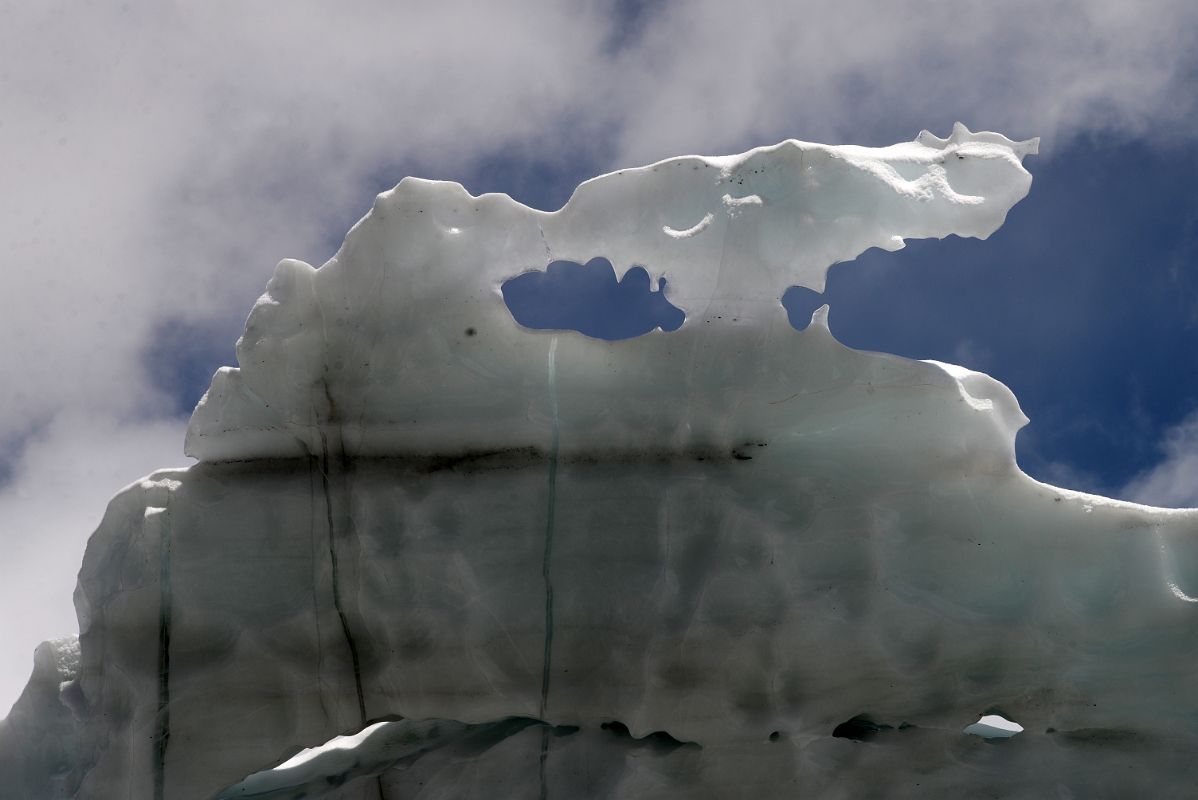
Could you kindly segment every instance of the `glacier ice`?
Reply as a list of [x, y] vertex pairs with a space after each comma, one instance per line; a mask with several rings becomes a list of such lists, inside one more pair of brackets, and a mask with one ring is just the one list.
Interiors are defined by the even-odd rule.
[[[119, 493], [87, 546], [76, 592], [80, 639], [40, 647], [31, 683], [0, 729], [0, 782], [39, 798], [337, 797], [920, 797], [947, 793], [1026, 797], [1183, 796], [1194, 776], [1198, 513], [1134, 505], [1040, 484], [1017, 469], [1013, 438], [1027, 421], [1010, 391], [994, 378], [956, 366], [847, 349], [832, 337], [825, 305], [802, 332], [789, 327], [779, 299], [791, 284], [821, 291], [827, 268], [873, 247], [896, 249], [909, 237], [989, 236], [1031, 186], [1021, 162], [1037, 145], [962, 127], [882, 149], [789, 142], [726, 158], [683, 157], [586, 181], [559, 212], [534, 211], [503, 195], [470, 196], [459, 184], [409, 179], [382, 195], [323, 267], [283, 260], [250, 314], [234, 367], [220, 370], [192, 416], [185, 448], [200, 464], [153, 474]], [[567, 262], [586, 264], [606, 258], [620, 278], [638, 266], [686, 316], [679, 329], [615, 341], [519, 326], [503, 302], [504, 283]], [[965, 729], [999, 716], [1023, 729], [1009, 739], [968, 735]]]

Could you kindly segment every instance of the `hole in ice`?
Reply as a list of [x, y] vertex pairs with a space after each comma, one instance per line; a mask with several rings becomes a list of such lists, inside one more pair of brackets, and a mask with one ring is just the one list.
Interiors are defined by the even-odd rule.
[[789, 323], [797, 330], [802, 331], [809, 325], [813, 312], [827, 301], [824, 295], [809, 288], [798, 286], [791, 286], [783, 294], [781, 302], [786, 311]]
[[1024, 730], [1022, 726], [997, 714], [982, 715], [978, 721], [964, 728], [963, 733], [975, 735], [987, 740], [1011, 738]]
[[836, 726], [832, 733], [833, 738], [845, 738], [856, 741], [869, 741], [882, 732], [892, 730], [892, 726], [872, 721], [867, 715], [862, 714], [854, 717]]
[[648, 734], [638, 739], [632, 735], [628, 727], [620, 721], [603, 722], [600, 727], [619, 738], [628, 740], [633, 747], [645, 747], [655, 752], [667, 753], [680, 748], [700, 748], [699, 743], [679, 740], [665, 731], [656, 731]]
[[503, 282], [502, 293], [506, 304], [514, 319], [522, 326], [538, 330], [573, 330], [593, 338], [618, 340], [636, 337], [660, 328], [664, 331], [677, 330], [685, 320], [685, 313], [670, 303], [665, 297], [666, 279], [660, 279], [657, 290], [653, 290], [648, 273], [642, 267], [634, 266], [618, 281], [610, 261], [600, 257], [583, 264], [567, 261], [551, 262], [545, 271], [527, 272]]

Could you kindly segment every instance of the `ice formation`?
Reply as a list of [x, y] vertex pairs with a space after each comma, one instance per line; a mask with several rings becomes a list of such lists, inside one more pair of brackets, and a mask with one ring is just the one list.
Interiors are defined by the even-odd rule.
[[[0, 782], [22, 796], [66, 798], [697, 798], [1002, 796], [1061, 797], [1185, 796], [1194, 774], [1198, 568], [1198, 511], [1154, 509], [1045, 486], [1018, 471], [1012, 442], [1026, 419], [1005, 385], [962, 367], [849, 350], [833, 339], [822, 307], [804, 332], [791, 329], [778, 299], [791, 284], [821, 290], [827, 268], [872, 247], [896, 249], [909, 237], [989, 236], [1031, 185], [1021, 160], [1036, 145], [957, 127], [952, 134], [877, 149], [789, 142], [727, 158], [682, 157], [589, 180], [558, 212], [538, 212], [501, 195], [471, 196], [458, 184], [407, 179], [382, 196], [322, 268], [283, 260], [249, 317], [235, 368], [221, 369], [192, 417], [186, 447], [199, 465], [154, 474], [119, 493], [87, 547], [76, 593], [80, 640], [43, 644], [28, 688], [0, 729]], [[503, 282], [562, 260], [584, 265], [596, 257], [667, 280], [669, 301], [687, 314], [679, 330], [613, 342], [519, 327], [502, 301]], [[973, 723], [1008, 732], [995, 718], [1023, 728], [1016, 737], [968, 735]]]

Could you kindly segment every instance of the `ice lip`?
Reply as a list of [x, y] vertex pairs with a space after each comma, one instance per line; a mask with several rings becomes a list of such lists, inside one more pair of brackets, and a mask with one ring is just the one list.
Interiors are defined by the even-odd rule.
[[[185, 452], [204, 461], [301, 457], [328, 449], [363, 455], [418, 454], [436, 446], [454, 450], [546, 446], [540, 418], [546, 336], [517, 326], [504, 305], [500, 288], [506, 280], [557, 261], [587, 262], [606, 257], [620, 278], [632, 265], [643, 265], [653, 283], [667, 277], [671, 303], [687, 313], [668, 355], [653, 335], [616, 345], [573, 346], [580, 364], [599, 372], [561, 390], [591, 392], [651, 447], [679, 446], [675, 420], [645, 409], [644, 403], [678, 410], [685, 387], [734, 382], [748, 394], [775, 392], [778, 371], [794, 373], [793, 340], [770, 332], [786, 324], [777, 298], [791, 284], [822, 290], [827, 269], [872, 247], [894, 250], [910, 237], [989, 236], [1030, 186], [1031, 177], [1019, 162], [1032, 145], [959, 127], [945, 140], [929, 136], [884, 148], [822, 145], [792, 140], [726, 157], [685, 156], [597, 177], [579, 186], [563, 209], [539, 212], [502, 195], [470, 196], [460, 184], [409, 178], [378, 197], [371, 212], [351, 230], [339, 252], [318, 270], [298, 260], [283, 260], [251, 313], [236, 352], [240, 367], [220, 370], [192, 416]], [[676, 360], [684, 348], [712, 349], [707, 337], [734, 325], [738, 366]], [[728, 405], [707, 407], [706, 415], [727, 419], [742, 412], [727, 393]], [[481, 417], [501, 421], [506, 437], [473, 425]], [[672, 365], [689, 363], [684, 375]]]
[[1012, 140], [1002, 134], [991, 132], [971, 132], [962, 122], [956, 122], [950, 136], [942, 139], [926, 130], [921, 131], [916, 140], [919, 144], [943, 150], [954, 146], [958, 147], [972, 143], [991, 144], [1010, 151], [1021, 161], [1025, 156], [1039, 154], [1039, 137], [1021, 141]]

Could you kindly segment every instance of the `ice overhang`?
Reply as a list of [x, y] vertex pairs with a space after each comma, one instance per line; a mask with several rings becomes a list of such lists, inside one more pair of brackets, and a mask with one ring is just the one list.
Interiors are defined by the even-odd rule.
[[[499, 193], [472, 197], [460, 184], [409, 178], [378, 197], [370, 213], [352, 228], [339, 252], [319, 269], [295, 260], [283, 260], [252, 311], [237, 349], [239, 367], [219, 370], [191, 419], [186, 452], [203, 461], [303, 457], [330, 447], [351, 456], [399, 456], [549, 447], [547, 419], [553, 415], [545, 385], [552, 336], [517, 325], [503, 303], [503, 283], [560, 262], [607, 259], [619, 279], [635, 267], [668, 291], [668, 305], [686, 314], [679, 330], [611, 343], [563, 333], [555, 348], [559, 417], [567, 450], [637, 447], [653, 451], [718, 450], [797, 430], [795, 397], [939, 386], [950, 400], [975, 396], [954, 372], [901, 359], [864, 359], [835, 343], [824, 326], [799, 333], [788, 328], [779, 300], [788, 285], [822, 290], [827, 269], [872, 247], [896, 249], [909, 237], [989, 236], [1032, 182], [1020, 159], [1037, 145], [958, 126], [946, 140], [923, 133], [915, 141], [882, 148], [820, 145], [792, 140], [726, 157], [685, 156], [603, 175], [581, 184], [560, 211], [540, 212]], [[986, 403], [966, 405], [969, 414], [990, 418], [976, 433], [1003, 461], [1023, 416], [1006, 388], [990, 380]], [[802, 417], [822, 425], [809, 402]]]

